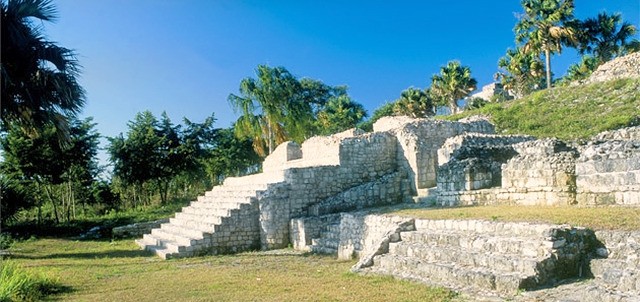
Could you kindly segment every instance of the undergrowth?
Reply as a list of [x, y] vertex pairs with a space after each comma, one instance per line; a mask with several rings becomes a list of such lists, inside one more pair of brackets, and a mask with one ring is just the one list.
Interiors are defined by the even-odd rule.
[[43, 273], [33, 273], [24, 269], [14, 262], [3, 259], [0, 263], [0, 302], [21, 301], [39, 301], [48, 295], [58, 293], [64, 291], [64, 287], [60, 286], [57, 280], [50, 277]]
[[601, 132], [640, 124], [640, 79], [620, 79], [607, 82], [590, 84], [574, 87], [558, 87], [548, 90], [539, 91], [518, 100], [489, 104], [479, 109], [469, 110], [459, 114], [442, 118], [450, 120], [456, 120], [473, 115], [485, 115], [490, 117], [491, 121], [495, 124], [497, 132], [503, 134], [524, 134], [539, 137], [554, 137], [567, 140], [587, 139]]

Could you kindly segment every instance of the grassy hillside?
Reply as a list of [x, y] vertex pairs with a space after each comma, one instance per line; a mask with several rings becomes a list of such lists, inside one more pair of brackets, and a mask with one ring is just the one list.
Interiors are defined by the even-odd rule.
[[480, 114], [489, 116], [500, 134], [527, 134], [539, 137], [555, 137], [567, 140], [588, 138], [600, 132], [640, 124], [640, 79], [624, 79], [607, 82], [571, 87], [560, 87], [531, 94], [523, 99], [491, 104], [476, 110], [469, 110], [457, 115], [445, 118], [455, 120], [472, 115]]

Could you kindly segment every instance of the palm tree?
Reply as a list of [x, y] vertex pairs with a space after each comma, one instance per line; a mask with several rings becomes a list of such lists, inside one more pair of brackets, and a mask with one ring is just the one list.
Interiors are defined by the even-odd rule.
[[348, 95], [342, 95], [331, 98], [317, 115], [317, 120], [320, 131], [321, 134], [326, 135], [337, 133], [354, 127], [364, 119], [367, 115], [363, 105], [354, 101]]
[[576, 43], [577, 32], [572, 26], [565, 25], [573, 18], [573, 13], [574, 7], [573, 0], [522, 0], [521, 3], [525, 12], [521, 17], [515, 28], [516, 34], [516, 42], [524, 44], [524, 50], [528, 52], [531, 51], [537, 54], [544, 53], [545, 59], [547, 89], [551, 87], [551, 54], [562, 52], [562, 45], [565, 44], [571, 45]]
[[459, 61], [449, 61], [446, 66], [441, 67], [439, 75], [434, 75], [432, 78], [431, 91], [436, 97], [440, 99], [443, 104], [448, 104], [452, 114], [457, 113], [458, 111], [457, 101], [467, 96], [476, 89], [477, 81], [471, 77], [471, 69], [467, 66], [461, 66]]
[[259, 65], [256, 71], [257, 79], [246, 78], [241, 81], [238, 95], [230, 94], [228, 100], [235, 111], [241, 114], [234, 127], [236, 134], [239, 138], [252, 138], [255, 151], [261, 156], [271, 154], [277, 145], [287, 140], [294, 140], [301, 143], [312, 126], [313, 120], [312, 108], [309, 103], [305, 102], [301, 92], [302, 88], [300, 82], [283, 67], [272, 68], [265, 65]]
[[637, 33], [636, 27], [627, 22], [623, 22], [620, 13], [610, 15], [605, 12], [601, 12], [596, 18], [591, 18], [579, 23], [582, 30], [582, 37], [581, 35], [579, 50], [581, 54], [592, 54], [601, 64], [621, 55], [640, 50], [640, 41], [631, 38]]
[[431, 95], [430, 90], [422, 90], [414, 87], [410, 87], [401, 92], [400, 98], [395, 101], [393, 110], [395, 114], [410, 116], [414, 118], [421, 118], [434, 115], [435, 113], [435, 107]]
[[45, 40], [41, 27], [36, 26], [36, 21], [55, 21], [57, 12], [50, 0], [8, 0], [8, 2], [0, 1], [0, 8], [2, 29], [1, 44], [2, 55], [1, 62], [1, 119], [3, 123], [16, 122], [24, 128], [33, 131], [40, 129], [46, 124], [52, 123], [61, 130], [68, 130], [67, 117], [74, 117], [84, 105], [85, 97], [84, 91], [77, 81], [79, 67], [73, 51]]
[[498, 66], [500, 70], [494, 77], [500, 81], [504, 88], [517, 98], [520, 98], [526, 95], [544, 85], [544, 75], [543, 64], [539, 56], [531, 52], [525, 52], [521, 46], [515, 49], [508, 49], [506, 55], [498, 60]]

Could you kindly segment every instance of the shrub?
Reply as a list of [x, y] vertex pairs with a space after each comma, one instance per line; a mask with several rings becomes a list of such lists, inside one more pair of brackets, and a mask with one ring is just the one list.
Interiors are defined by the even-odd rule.
[[59, 292], [61, 288], [56, 281], [43, 274], [34, 274], [27, 271], [10, 261], [2, 261], [0, 264], [0, 302], [21, 301], [38, 301], [47, 295]]
[[0, 233], [0, 250], [2, 250], [10, 248], [14, 241], [10, 234], [6, 233]]

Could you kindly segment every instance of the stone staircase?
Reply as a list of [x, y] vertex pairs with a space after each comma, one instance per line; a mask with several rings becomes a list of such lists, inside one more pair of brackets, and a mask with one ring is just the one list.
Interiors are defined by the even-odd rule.
[[581, 269], [585, 237], [592, 236], [584, 229], [559, 228], [559, 226], [479, 221], [437, 220], [415, 220], [415, 231], [400, 232], [388, 245], [388, 251], [373, 256], [373, 265], [365, 270], [375, 273], [392, 275], [400, 278], [413, 280], [469, 292], [489, 292], [501, 295], [513, 295], [522, 290], [526, 290], [553, 283], [560, 279], [578, 275]]
[[335, 224], [329, 224], [323, 227], [323, 229], [320, 233], [319, 238], [312, 238], [312, 243], [310, 247], [311, 252], [315, 253], [326, 254], [337, 254], [338, 249], [340, 241], [340, 224], [339, 223]]
[[153, 229], [150, 234], [146, 234], [135, 242], [143, 249], [152, 251], [163, 259], [187, 257], [204, 254], [212, 254], [231, 253], [260, 248], [259, 198], [264, 194], [275, 184], [283, 180], [279, 175], [265, 175], [260, 174], [238, 178], [229, 178], [223, 185], [215, 187], [185, 207], [166, 223], [161, 224], [160, 228]]

